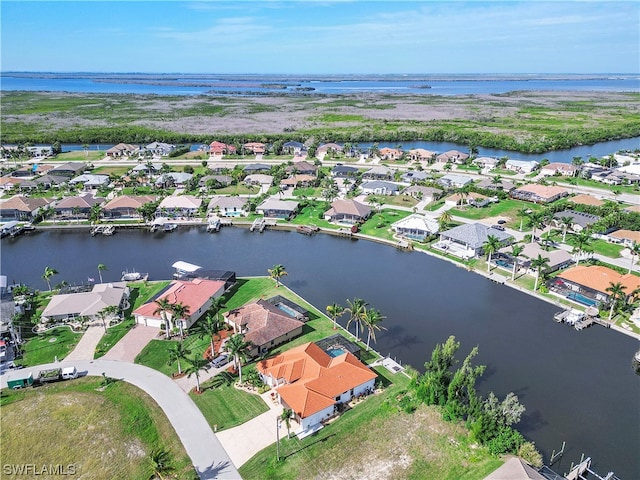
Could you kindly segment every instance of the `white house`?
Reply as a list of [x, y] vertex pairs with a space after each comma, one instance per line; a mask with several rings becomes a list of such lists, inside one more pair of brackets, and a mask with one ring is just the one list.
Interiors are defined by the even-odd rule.
[[438, 233], [439, 229], [439, 224], [437, 220], [423, 215], [413, 214], [392, 224], [391, 228], [397, 236], [413, 240], [424, 241], [424, 239], [431, 235]]
[[235, 196], [228, 197], [226, 196], [216, 196], [211, 199], [208, 206], [208, 210], [210, 214], [215, 214], [226, 217], [231, 217], [248, 216], [247, 199]]
[[505, 168], [508, 170], [515, 171], [521, 173], [528, 174], [532, 172], [538, 168], [540, 162], [534, 161], [514, 160], [510, 159], [505, 162]]
[[165, 197], [158, 206], [157, 211], [157, 215], [168, 216], [190, 216], [196, 214], [202, 203], [202, 199], [191, 195], [181, 195], [177, 196], [173, 196]]

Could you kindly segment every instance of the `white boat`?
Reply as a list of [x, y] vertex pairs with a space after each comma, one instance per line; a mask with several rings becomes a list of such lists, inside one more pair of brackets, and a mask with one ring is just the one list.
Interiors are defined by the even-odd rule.
[[139, 272], [135, 271], [130, 272], [128, 271], [123, 271], [122, 274], [121, 281], [136, 281], [145, 280], [148, 278], [148, 274], [143, 274]]
[[164, 223], [163, 230], [165, 232], [171, 232], [177, 228], [178, 226], [177, 224], [173, 223], [166, 223], [165, 225]]

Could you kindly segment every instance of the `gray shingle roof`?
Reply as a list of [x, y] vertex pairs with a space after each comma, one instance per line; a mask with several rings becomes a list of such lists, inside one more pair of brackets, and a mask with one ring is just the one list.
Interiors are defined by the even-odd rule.
[[471, 224], [464, 224], [446, 231], [441, 234], [444, 237], [466, 245], [473, 249], [477, 249], [482, 248], [483, 244], [486, 242], [489, 235], [496, 237], [501, 243], [514, 237], [503, 231], [497, 230], [479, 223], [473, 223]]

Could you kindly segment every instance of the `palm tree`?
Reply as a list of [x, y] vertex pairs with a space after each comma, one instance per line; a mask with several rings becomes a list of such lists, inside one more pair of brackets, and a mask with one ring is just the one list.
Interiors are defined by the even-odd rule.
[[487, 253], [488, 257], [487, 266], [487, 271], [490, 272], [492, 254], [496, 253], [500, 247], [500, 240], [496, 236], [492, 235], [487, 235], [487, 239], [483, 245], [483, 249], [485, 253]]
[[517, 216], [521, 218], [520, 224], [519, 231], [523, 231], [523, 226], [524, 218], [528, 217], [529, 209], [526, 207], [521, 207], [517, 212]]
[[163, 449], [157, 449], [152, 451], [150, 455], [150, 459], [154, 473], [151, 478], [157, 477], [161, 480], [165, 479], [162, 475], [168, 473], [174, 469], [170, 464], [170, 454], [167, 450]]
[[535, 239], [535, 234], [537, 229], [544, 227], [543, 219], [543, 215], [539, 212], [533, 212], [528, 215], [529, 219], [529, 223], [532, 228], [532, 244]]
[[280, 415], [280, 419], [284, 422], [287, 429], [287, 437], [290, 438], [290, 434], [291, 422], [290, 422], [293, 412], [292, 410], [288, 408], [284, 408], [282, 414]]
[[578, 235], [574, 237], [573, 241], [574, 243], [574, 247], [572, 253], [576, 253], [576, 264], [578, 264], [583, 253], [590, 251], [592, 241], [589, 232], [583, 229]]
[[225, 349], [234, 359], [234, 366], [239, 374], [239, 383], [242, 383], [242, 360], [246, 358], [251, 343], [245, 341], [243, 334], [235, 334], [228, 338], [225, 344]]
[[107, 324], [106, 320], [108, 317], [111, 318], [120, 311], [118, 305], [111, 305], [103, 308], [97, 314], [103, 322], [104, 330], [106, 334], [107, 330]]
[[105, 264], [100, 263], [97, 267], [98, 273], [99, 273], [100, 283], [103, 283], [102, 271], [104, 271], [108, 270]]
[[47, 282], [49, 290], [50, 291], [52, 290], [50, 282], [50, 280], [53, 276], [58, 274], [58, 271], [51, 267], [47, 266], [46, 266], [43, 273], [42, 278]]
[[568, 216], [564, 216], [560, 218], [560, 223], [562, 227], [563, 235], [563, 236], [562, 240], [564, 244], [566, 241], [566, 234], [569, 227], [573, 224], [573, 218]]
[[201, 393], [199, 378], [200, 371], [204, 370], [208, 372], [209, 366], [209, 362], [205, 359], [197, 355], [192, 358], [185, 358], [189, 366], [185, 369], [185, 373], [189, 379], [194, 374], [196, 378], [196, 391]]
[[522, 252], [524, 248], [524, 246], [516, 244], [515, 244], [511, 246], [511, 254], [514, 260], [514, 262], [512, 274], [512, 282], [513, 280], [514, 282], [518, 264], [518, 259]]
[[336, 303], [333, 303], [333, 304], [326, 307], [326, 311], [328, 315], [332, 318], [334, 324], [333, 329], [337, 329], [337, 317], [341, 316], [345, 311], [344, 307]]
[[208, 313], [205, 318], [200, 325], [202, 334], [201, 336], [210, 336], [211, 358], [213, 358], [214, 354], [214, 342], [215, 338], [218, 334], [224, 327], [224, 323], [218, 318], [217, 314]]
[[549, 267], [549, 258], [543, 257], [540, 253], [537, 258], [533, 259], [531, 262], [531, 267], [536, 268], [536, 278], [534, 288], [534, 292], [537, 291], [538, 283], [542, 270]]
[[185, 318], [190, 312], [190, 307], [181, 303], [177, 303], [171, 304], [170, 310], [174, 319], [175, 319], [174, 323], [178, 322], [177, 323], [179, 327], [181, 339], [184, 335], [183, 328], [183, 323]]
[[81, 211], [79, 207], [76, 206], [72, 208], [72, 212], [75, 217], [76, 217], [76, 221], [79, 225], [79, 217], [80, 211]]
[[446, 210], [444, 210], [440, 215], [437, 220], [439, 225], [440, 230], [442, 230], [446, 229], [451, 222], [452, 221], [452, 217], [450, 213]]
[[277, 264], [278, 265], [274, 265], [272, 269], [268, 269], [268, 272], [271, 278], [275, 279], [276, 283], [276, 287], [279, 287], [280, 283], [280, 278], [289, 274], [286, 272], [285, 268], [283, 265]]
[[635, 261], [638, 256], [640, 256], [640, 244], [634, 241], [631, 247], [629, 247], [630, 252], [631, 256], [631, 265], [630, 265], [628, 273], [630, 274], [633, 268]]
[[375, 332], [386, 329], [379, 324], [387, 317], [382, 315], [381, 315], [380, 311], [375, 309], [365, 309], [364, 315], [362, 320], [365, 327], [367, 327], [368, 331], [366, 350], [369, 351], [370, 340], [372, 337], [375, 343], [376, 339]]
[[102, 215], [102, 208], [99, 204], [95, 204], [91, 206], [89, 217], [90, 222], [96, 223], [96, 224], [100, 222], [100, 219]]
[[178, 367], [178, 374], [181, 375], [182, 373], [180, 359], [186, 359], [191, 352], [184, 344], [183, 342], [177, 342], [168, 350], [169, 358], [168, 365], [170, 365], [175, 361], [177, 361]]
[[625, 298], [625, 294], [626, 286], [619, 282], [614, 283], [609, 281], [610, 285], [606, 290], [610, 295], [611, 306], [608, 318], [608, 321], [611, 322], [614, 309], [619, 299]]
[[170, 323], [167, 317], [167, 312], [171, 311], [172, 304], [165, 298], [162, 298], [155, 300], [157, 307], [154, 311], [154, 314], [160, 314], [165, 326], [166, 336], [168, 340], [170, 337]]
[[355, 322], [355, 336], [358, 341], [359, 339], [359, 328], [362, 323], [362, 319], [368, 305], [363, 299], [357, 298], [352, 299], [354, 300], [347, 300], [348, 307], [345, 309], [350, 312], [350, 318], [347, 323], [346, 328], [348, 329], [351, 322]]

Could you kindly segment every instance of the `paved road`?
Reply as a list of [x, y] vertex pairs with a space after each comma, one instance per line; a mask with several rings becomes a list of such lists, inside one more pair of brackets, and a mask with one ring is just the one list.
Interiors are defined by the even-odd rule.
[[[101, 376], [103, 372], [108, 376], [126, 381], [142, 389], [154, 399], [165, 413], [175, 430], [201, 479], [241, 479], [239, 473], [200, 411], [189, 397], [170, 378], [148, 367], [128, 363], [104, 360], [63, 362], [55, 364], [42, 365], [23, 370], [35, 372], [47, 367], [75, 365], [79, 372], [93, 376]], [[0, 388], [7, 388], [7, 373], [0, 376]]]

